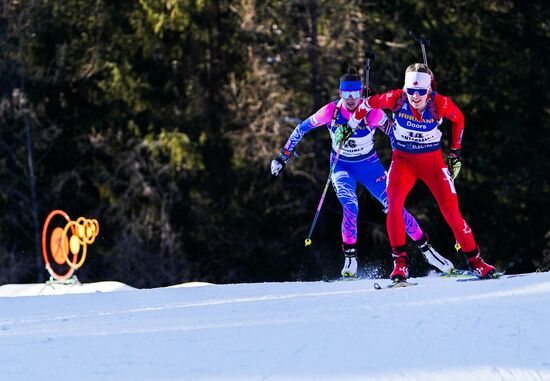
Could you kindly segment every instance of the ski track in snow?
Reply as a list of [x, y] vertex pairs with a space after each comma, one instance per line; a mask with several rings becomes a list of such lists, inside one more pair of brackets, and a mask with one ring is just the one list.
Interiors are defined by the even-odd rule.
[[[387, 280], [361, 280], [353, 282], [303, 282], [215, 285], [192, 288], [173, 288], [80, 294], [71, 293], [60, 296], [0, 297], [0, 371], [7, 379], [26, 380], [57, 378], [62, 374], [70, 374], [81, 381], [96, 380], [368, 380], [416, 381], [435, 380], [533, 380], [550, 381], [550, 334], [547, 318], [550, 314], [550, 273], [535, 273], [523, 277], [463, 283], [435, 277], [413, 279], [421, 284], [412, 288], [374, 290], [373, 283], [387, 284]], [[79, 291], [75, 284], [70, 292]], [[67, 291], [60, 287], [58, 293]]]

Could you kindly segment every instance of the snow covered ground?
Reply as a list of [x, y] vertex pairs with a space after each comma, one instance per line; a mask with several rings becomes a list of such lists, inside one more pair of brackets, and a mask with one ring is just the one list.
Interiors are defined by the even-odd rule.
[[373, 283], [387, 284], [388, 280], [366, 280], [334, 283], [316, 282], [216, 285], [194, 284], [201, 287], [179, 287], [139, 290], [114, 282], [69, 286], [7, 285], [0, 287], [0, 350], [0, 372], [2, 380], [229, 380], [389, 380], [395, 381], [458, 380], [550, 380], [550, 273], [536, 273], [520, 277], [476, 282], [457, 282], [453, 279], [418, 278], [419, 286], [407, 288], [374, 290]]

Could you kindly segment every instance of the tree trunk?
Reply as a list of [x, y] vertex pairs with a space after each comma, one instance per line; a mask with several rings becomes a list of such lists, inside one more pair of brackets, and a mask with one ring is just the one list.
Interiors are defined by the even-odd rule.
[[310, 0], [310, 6], [311, 28], [310, 34], [311, 38], [310, 51], [310, 57], [312, 70], [311, 75], [311, 82], [314, 105], [313, 109], [318, 109], [321, 105], [321, 98], [319, 78], [319, 68], [318, 49], [317, 26], [317, 17], [318, 5], [317, 0]]
[[[44, 273], [42, 269], [43, 266], [40, 243], [40, 238], [39, 209], [36, 188], [36, 182], [34, 166], [33, 145], [31, 127], [28, 116], [27, 105], [23, 103], [23, 115], [25, 127], [25, 136], [27, 152], [27, 160], [29, 179], [29, 184], [31, 196], [31, 212], [34, 232], [33, 236], [35, 251], [35, 257], [37, 272], [37, 276], [38, 282], [44, 282]], [[23, 77], [21, 80], [21, 84], [23, 95], [23, 101], [24, 103], [25, 86]]]

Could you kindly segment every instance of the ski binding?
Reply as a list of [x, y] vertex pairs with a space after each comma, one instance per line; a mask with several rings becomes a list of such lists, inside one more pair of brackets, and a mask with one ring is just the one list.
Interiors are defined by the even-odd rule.
[[493, 279], [497, 279], [501, 278], [504, 274], [504, 272], [495, 272], [488, 277], [484, 278], [480, 278], [477, 274], [473, 273], [471, 277], [467, 278], [457, 279], [457, 282], [477, 281], [489, 280]]
[[380, 290], [384, 288], [392, 289], [393, 288], [398, 288], [414, 286], [418, 285], [418, 283], [414, 282], [409, 282], [405, 280], [401, 280], [399, 281], [395, 281], [392, 283], [383, 287], [378, 284], [379, 283], [374, 283], [374, 288], [378, 290]]

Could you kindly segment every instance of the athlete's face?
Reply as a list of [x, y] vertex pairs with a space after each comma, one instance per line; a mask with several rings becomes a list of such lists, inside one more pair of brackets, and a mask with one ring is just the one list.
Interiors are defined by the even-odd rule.
[[405, 88], [407, 95], [408, 100], [412, 107], [416, 110], [420, 112], [426, 108], [428, 97], [430, 93], [430, 88], [425, 89], [417, 88]]
[[349, 111], [353, 111], [356, 109], [360, 102], [361, 98], [361, 91], [341, 91], [340, 89], [340, 95], [347, 110]]

